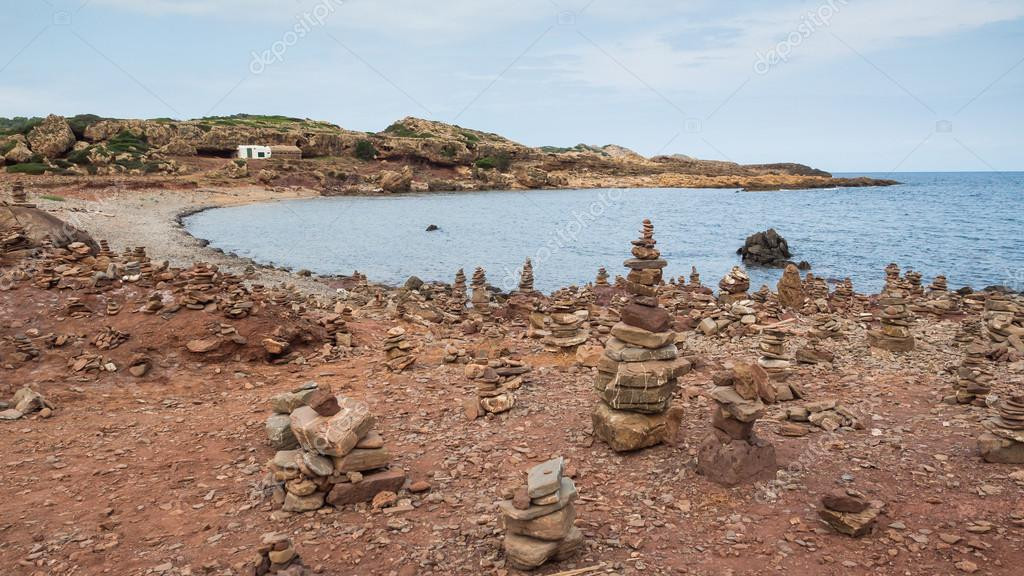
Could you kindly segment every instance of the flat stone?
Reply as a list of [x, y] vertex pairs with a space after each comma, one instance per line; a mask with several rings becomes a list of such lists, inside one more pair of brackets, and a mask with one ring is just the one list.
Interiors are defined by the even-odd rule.
[[864, 536], [872, 531], [880, 511], [880, 506], [874, 503], [859, 513], [847, 513], [824, 509], [818, 511], [819, 517], [834, 529], [841, 533], [854, 537]]
[[1024, 464], [1024, 443], [1018, 442], [1004, 437], [998, 436], [987, 430], [979, 436], [977, 443], [979, 452], [984, 462], [1010, 464]]
[[305, 496], [301, 496], [288, 492], [285, 497], [284, 503], [282, 510], [289, 512], [305, 512], [317, 510], [324, 505], [324, 492], [314, 492]]
[[612, 326], [611, 334], [618, 339], [630, 344], [650, 349], [658, 349], [674, 343], [676, 336], [675, 332], [669, 331], [659, 333], [655, 333], [620, 322]]
[[549, 460], [531, 468], [528, 472], [527, 479], [527, 484], [528, 494], [531, 499], [538, 498], [557, 492], [560, 486], [564, 467], [564, 460], [560, 456]]
[[384, 439], [376, 430], [372, 430], [356, 444], [356, 448], [368, 449], [384, 447]]
[[678, 349], [674, 342], [660, 348], [652, 349], [630, 345], [614, 337], [609, 337], [605, 344], [604, 353], [608, 358], [616, 362], [640, 362], [664, 360], [672, 360], [678, 358]]
[[760, 399], [748, 400], [741, 397], [734, 388], [727, 386], [716, 386], [710, 393], [711, 397], [717, 402], [734, 418], [743, 422], [752, 422], [764, 414], [765, 406]]
[[356, 472], [362, 472], [386, 467], [390, 461], [390, 455], [387, 448], [363, 449], [355, 448], [343, 457], [338, 457], [334, 458], [334, 471], [339, 473]]
[[397, 493], [403, 486], [406, 479], [404, 471], [397, 469], [391, 469], [363, 476], [359, 483], [340, 483], [335, 485], [326, 498], [327, 503], [337, 507], [363, 502], [371, 501], [379, 492], [388, 491]]
[[17, 420], [23, 417], [23, 413], [15, 409], [11, 408], [6, 410], [0, 411], [0, 420], [6, 420], [8, 421]]
[[636, 270], [653, 269], [660, 269], [667, 266], [667, 261], [659, 258], [647, 260], [645, 259], [635, 259], [628, 259], [623, 262], [623, 266]]
[[570, 478], [563, 476], [560, 481], [559, 494], [559, 500], [557, 503], [543, 506], [531, 505], [524, 510], [516, 507], [513, 500], [505, 500], [497, 502], [499, 509], [505, 517], [521, 521], [529, 521], [555, 512], [562, 509], [577, 498], [577, 492], [574, 484]]
[[291, 450], [300, 446], [291, 429], [291, 422], [290, 417], [286, 414], [272, 414], [267, 420], [265, 426], [268, 438], [272, 446], [277, 450]]
[[666, 430], [666, 417], [664, 413], [658, 414], [644, 414], [613, 409], [603, 402], [599, 402], [592, 415], [594, 435], [618, 452], [628, 452], [656, 445], [664, 441]]
[[575, 507], [570, 503], [561, 509], [549, 514], [530, 520], [517, 520], [503, 515], [506, 532], [510, 534], [520, 535], [547, 541], [560, 541], [567, 537], [573, 527], [576, 516]]
[[316, 476], [323, 477], [329, 476], [334, 473], [334, 465], [331, 459], [311, 452], [302, 451], [302, 461], [306, 468]]
[[503, 543], [507, 563], [510, 567], [521, 570], [534, 570], [550, 560], [560, 561], [572, 557], [582, 545], [583, 537], [580, 529], [573, 527], [565, 539], [560, 542], [550, 542], [514, 534], [507, 534]]

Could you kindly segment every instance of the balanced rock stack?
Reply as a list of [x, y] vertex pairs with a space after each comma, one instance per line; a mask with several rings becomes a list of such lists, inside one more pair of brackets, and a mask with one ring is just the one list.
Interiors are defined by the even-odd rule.
[[909, 289], [909, 295], [912, 297], [918, 297], [923, 295], [922, 278], [922, 274], [913, 270], [907, 270], [904, 275], [905, 281], [907, 282]]
[[907, 303], [900, 290], [896, 289], [879, 299], [879, 304], [882, 308], [880, 316], [881, 330], [872, 329], [867, 332], [868, 344], [873, 347], [894, 352], [908, 352], [913, 350], [915, 345], [915, 339], [910, 330], [911, 318]]
[[700, 275], [695, 266], [691, 266], [691, 271], [689, 275], [689, 280], [688, 285], [693, 288], [698, 288], [702, 287], [700, 279]]
[[310, 576], [314, 574], [304, 566], [287, 534], [269, 533], [262, 536], [261, 543], [253, 560], [244, 574], [255, 576]]
[[841, 320], [832, 314], [821, 313], [814, 316], [812, 320], [812, 327], [809, 332], [810, 336], [815, 339], [823, 340], [828, 339], [837, 339], [843, 337], [843, 325]]
[[784, 269], [783, 274], [777, 285], [777, 290], [780, 303], [784, 308], [798, 310], [802, 307], [806, 299], [801, 278], [800, 273], [796, 266], [792, 264], [788, 264]]
[[738, 266], [733, 266], [729, 273], [722, 278], [719, 283], [720, 292], [719, 295], [719, 303], [722, 305], [728, 305], [741, 300], [748, 300], [750, 296], [746, 293], [749, 290], [750, 282], [749, 276]]
[[677, 361], [678, 353], [675, 343], [676, 334], [670, 328], [670, 314], [658, 305], [657, 286], [661, 280], [662, 269], [666, 264], [655, 247], [652, 223], [645, 219], [640, 240], [633, 241], [633, 257], [623, 264], [630, 269], [626, 282], [626, 288], [633, 300], [620, 310], [620, 321], [612, 327], [603, 355], [598, 363], [595, 388], [601, 398], [592, 416], [594, 434], [617, 452], [631, 451], [655, 445], [665, 440], [669, 406], [679, 377], [690, 370], [688, 361]]
[[981, 318], [965, 318], [961, 323], [955, 336], [954, 341], [961, 345], [970, 345], [982, 337], [983, 324]]
[[757, 362], [759, 366], [765, 370], [771, 380], [784, 381], [792, 374], [790, 357], [786, 355], [785, 345], [788, 332], [781, 329], [765, 329], [758, 344], [761, 355]]
[[522, 269], [518, 286], [518, 291], [522, 293], [527, 293], [527, 294], [535, 292], [534, 287], [534, 277], [532, 263], [532, 261], [527, 257]]
[[832, 294], [831, 300], [833, 307], [839, 310], [847, 310], [852, 306], [854, 299], [854, 293], [852, 281], [848, 276], [843, 281], [838, 284]]
[[976, 342], [969, 345], [966, 349], [960, 364], [957, 368], [957, 378], [955, 396], [956, 402], [962, 404], [970, 404], [985, 405], [985, 398], [991, 390], [991, 384], [994, 377], [988, 368], [988, 357], [989, 347], [982, 343]]
[[948, 292], [948, 284], [947, 277], [943, 275], [938, 275], [934, 277], [933, 281], [929, 287], [929, 292]]
[[198, 262], [185, 275], [187, 279], [182, 300], [182, 305], [191, 310], [215, 309], [216, 305], [214, 291], [217, 274], [217, 268], [205, 262]]
[[551, 303], [549, 317], [551, 323], [545, 323], [545, 327], [549, 334], [542, 339], [542, 343], [553, 349], [571, 350], [583, 343], [590, 337], [588, 331], [582, 329], [583, 319], [575, 313], [575, 303], [567, 298], [560, 298]]
[[485, 270], [481, 267], [477, 267], [474, 272], [471, 285], [472, 289], [471, 300], [474, 311], [485, 317], [489, 317], [491, 313], [490, 306], [491, 297], [486, 285], [486, 275]]
[[1001, 402], [998, 408], [997, 417], [982, 423], [986, 430], [978, 439], [979, 450], [983, 459], [988, 462], [999, 463], [1024, 464], [1024, 394], [1018, 393], [1010, 396]]
[[25, 207], [34, 207], [34, 205], [28, 202], [28, 198], [23, 185], [21, 182], [15, 182], [10, 190], [11, 202], [13, 205]]
[[595, 281], [596, 286], [609, 286], [608, 280], [609, 276], [606, 269], [604, 267], [600, 267], [598, 270]]
[[715, 403], [712, 415], [712, 430], [702, 443], [698, 453], [697, 472], [717, 483], [730, 486], [772, 474], [776, 468], [775, 447], [757, 437], [754, 430], [755, 422], [765, 411], [762, 395], [774, 395], [773, 387], [762, 370], [756, 365], [738, 364], [733, 370], [731, 377], [724, 381], [730, 385], [717, 385], [710, 394]]
[[390, 456], [380, 435], [374, 431], [375, 419], [366, 405], [351, 398], [332, 395], [311, 384], [292, 392], [277, 395], [270, 400], [274, 414], [267, 420], [267, 431], [271, 442], [278, 450], [268, 465], [275, 484], [274, 502], [288, 512], [304, 512], [319, 509], [326, 503], [339, 506], [372, 500], [381, 491], [397, 492], [405, 482], [405, 473], [398, 469], [388, 469]]
[[467, 399], [463, 406], [468, 419], [473, 420], [485, 414], [499, 414], [511, 410], [515, 404], [515, 392], [523, 385], [523, 374], [529, 372], [530, 367], [522, 362], [506, 359], [500, 359], [489, 362], [485, 359], [478, 359], [466, 365], [464, 372], [467, 378], [476, 384], [476, 397]]
[[385, 354], [385, 364], [388, 369], [393, 372], [401, 372], [407, 368], [415, 362], [416, 358], [412, 353], [413, 343], [406, 341], [406, 332], [404, 328], [400, 327], [395, 327], [388, 330], [387, 335], [383, 343], [383, 347]]
[[518, 570], [534, 570], [550, 560], [561, 561], [572, 557], [582, 545], [583, 535], [574, 524], [576, 516], [574, 505], [577, 495], [575, 486], [571, 479], [564, 475], [564, 460], [559, 457], [535, 466], [527, 472], [527, 485], [515, 491], [511, 499], [498, 502], [502, 525], [505, 531], [504, 548], [508, 565]]
[[883, 289], [883, 293], [887, 293], [896, 290], [900, 289], [902, 282], [900, 275], [900, 268], [898, 264], [894, 263], [889, 263], [884, 270], [886, 279], [885, 280], [885, 284]]
[[454, 282], [452, 287], [449, 305], [449, 311], [461, 317], [465, 310], [467, 300], [466, 277], [464, 271], [460, 268], [456, 273]]
[[819, 511], [819, 517], [830, 526], [839, 532], [852, 537], [858, 537], [863, 536], [871, 532], [884, 505], [881, 501], [868, 502], [862, 493], [851, 490], [833, 491], [823, 496], [821, 500], [822, 507]]

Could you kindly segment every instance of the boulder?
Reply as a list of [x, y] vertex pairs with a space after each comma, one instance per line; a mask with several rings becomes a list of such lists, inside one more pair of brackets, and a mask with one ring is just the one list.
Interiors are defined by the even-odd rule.
[[654, 414], [644, 414], [615, 410], [610, 407], [603, 402], [599, 402], [592, 415], [592, 422], [594, 434], [617, 452], [628, 452], [656, 445], [663, 441], [666, 433], [666, 413]]
[[409, 166], [405, 166], [400, 172], [392, 171], [383, 171], [380, 175], [379, 185], [384, 191], [394, 193], [408, 192], [411, 188], [413, 174], [412, 170]]
[[697, 472], [718, 484], [729, 486], [774, 476], [777, 466], [774, 446], [759, 440], [755, 437], [751, 440], [735, 440], [726, 433], [716, 429], [707, 436], [699, 449], [698, 456]]
[[745, 264], [758, 266], [783, 267], [790, 263], [791, 254], [788, 246], [788, 242], [772, 228], [765, 231], [759, 232], [747, 237], [743, 247], [737, 249], [737, 254], [741, 256]]
[[46, 240], [51, 241], [55, 246], [63, 248], [75, 242], [80, 242], [87, 245], [93, 254], [99, 253], [99, 246], [89, 234], [56, 217], [42, 210], [33, 207], [23, 206], [0, 206], [0, 236], [6, 236], [10, 230], [16, 226], [20, 226], [23, 234], [27, 237], [31, 248], [39, 247]]
[[33, 155], [26, 142], [23, 136], [18, 135], [14, 144], [6, 153], [4, 156], [6, 163], [11, 164], [25, 163], [30, 161]]
[[76, 142], [75, 136], [66, 120], [61, 116], [49, 115], [43, 122], [32, 129], [27, 136], [28, 143], [34, 153], [49, 159], [58, 158], [64, 155]]

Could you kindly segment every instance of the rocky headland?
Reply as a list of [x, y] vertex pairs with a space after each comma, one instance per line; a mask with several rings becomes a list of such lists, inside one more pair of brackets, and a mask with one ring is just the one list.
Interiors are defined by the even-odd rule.
[[[864, 178], [836, 178], [827, 172], [792, 163], [745, 165], [672, 154], [648, 158], [620, 146], [529, 147], [495, 134], [417, 118], [407, 117], [375, 133], [351, 131], [329, 123], [294, 117], [239, 115], [188, 120], [159, 119], [139, 120], [105, 118], [90, 116], [0, 119], [0, 162], [8, 175], [36, 177], [39, 185], [63, 187], [87, 184], [99, 177], [117, 177], [144, 186], [182, 187], [263, 185], [272, 186], [304, 186], [328, 195], [503, 189], [626, 187], [735, 188], [765, 190], [887, 185], [897, 182]], [[277, 157], [262, 160], [232, 158], [243, 143], [282, 147]]]

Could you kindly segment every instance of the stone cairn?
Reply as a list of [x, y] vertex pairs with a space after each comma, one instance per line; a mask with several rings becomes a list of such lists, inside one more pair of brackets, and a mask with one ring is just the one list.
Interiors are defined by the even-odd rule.
[[869, 330], [867, 334], [868, 344], [872, 347], [895, 352], [908, 352], [913, 350], [915, 345], [915, 339], [910, 330], [911, 323], [911, 317], [906, 300], [901, 290], [895, 288], [879, 299], [879, 304], [882, 308], [880, 318], [881, 328]]
[[609, 276], [607, 271], [604, 267], [600, 267], [598, 270], [595, 281], [596, 286], [608, 286], [610, 285], [608, 281]]
[[458, 317], [461, 318], [465, 311], [467, 300], [466, 277], [463, 269], [461, 267], [456, 273], [453, 285], [452, 286], [449, 304], [449, 311]]
[[666, 262], [660, 258], [653, 235], [653, 226], [649, 220], [644, 220], [640, 239], [633, 241], [632, 258], [623, 263], [630, 271], [626, 280], [626, 287], [632, 301], [620, 310], [620, 321], [613, 326], [597, 368], [595, 387], [600, 399], [592, 416], [594, 434], [617, 452], [632, 451], [661, 443], [666, 437], [668, 418], [667, 413], [679, 376], [689, 371], [690, 363], [677, 361], [678, 354], [668, 312], [658, 305], [657, 290]]
[[545, 326], [549, 334], [542, 339], [542, 343], [546, 345], [552, 351], [558, 350], [571, 351], [584, 342], [589, 338], [589, 332], [582, 329], [583, 319], [580, 315], [576, 314], [576, 303], [566, 295], [560, 298], [556, 298], [551, 304], [549, 318], [550, 322], [545, 322]]
[[255, 556], [245, 574], [255, 576], [310, 576], [314, 574], [304, 566], [290, 539], [286, 534], [274, 533], [269, 533], [263, 535]]
[[923, 298], [910, 307], [913, 312], [930, 313], [939, 316], [945, 316], [958, 314], [960, 310], [960, 302], [961, 298], [958, 293], [948, 291], [948, 284], [945, 276], [940, 275], [935, 277], [927, 292]]
[[851, 278], [847, 277], [838, 284], [832, 294], [831, 301], [832, 307], [838, 310], [848, 310], [852, 307], [854, 300], [854, 291]]
[[777, 284], [777, 291], [780, 304], [783, 308], [797, 310], [802, 309], [806, 296], [803, 289], [800, 273], [796, 266], [792, 264], [787, 264], [781, 277]]
[[1018, 393], [1010, 396], [1001, 402], [998, 407], [997, 416], [982, 423], [986, 430], [978, 439], [979, 450], [983, 459], [987, 462], [1017, 464], [1024, 464], [1024, 394]]
[[933, 281], [929, 287], [929, 292], [939, 292], [941, 293], [948, 292], [948, 283], [946, 275], [938, 275], [934, 277]]
[[490, 305], [491, 297], [486, 285], [486, 271], [481, 267], [477, 267], [473, 274], [471, 286], [472, 289], [471, 300], [474, 311], [485, 318], [489, 318], [491, 314]]
[[729, 273], [722, 278], [719, 283], [720, 292], [718, 297], [720, 305], [726, 306], [742, 300], [748, 300], [749, 296], [747, 292], [750, 286], [750, 280], [748, 275], [738, 266], [733, 266]]
[[698, 453], [697, 472], [717, 483], [729, 486], [734, 485], [774, 473], [776, 466], [775, 450], [773, 445], [757, 437], [754, 430], [756, 420], [762, 416], [766, 407], [762, 400], [762, 394], [774, 395], [773, 387], [763, 370], [755, 365], [741, 363], [735, 366], [731, 375], [719, 385], [712, 389], [710, 394], [715, 403], [712, 415], [712, 430], [702, 443]]
[[975, 342], [967, 346], [960, 364], [957, 368], [957, 380], [955, 386], [955, 399], [957, 403], [985, 406], [985, 397], [990, 393], [993, 376], [988, 367], [987, 355], [990, 349], [984, 343]]
[[758, 345], [761, 355], [757, 361], [758, 365], [765, 370], [771, 380], [778, 381], [784, 381], [792, 374], [790, 357], [786, 355], [785, 343], [788, 332], [781, 329], [764, 329]]
[[848, 489], [828, 493], [821, 498], [822, 507], [819, 511], [819, 517], [826, 523], [837, 531], [852, 537], [859, 537], [870, 534], [884, 505], [881, 501], [868, 502], [862, 493]]
[[983, 325], [981, 318], [965, 318], [961, 323], [953, 340], [963, 347], [979, 340], [982, 337]]
[[476, 397], [464, 400], [463, 408], [468, 419], [473, 420], [485, 414], [499, 414], [511, 410], [515, 405], [516, 400], [514, 392], [522, 387], [524, 374], [530, 371], [530, 367], [522, 362], [504, 358], [491, 361], [482, 358], [478, 358], [465, 366], [464, 375], [476, 385]]
[[406, 330], [401, 327], [395, 327], [388, 330], [385, 338], [383, 342], [383, 347], [385, 355], [385, 365], [391, 372], [402, 372], [416, 361], [416, 357], [412, 354], [413, 344], [406, 340]]
[[688, 284], [691, 288], [698, 288], [702, 287], [700, 279], [700, 275], [695, 266], [691, 266], [691, 271], [689, 275], [689, 279]]
[[319, 509], [327, 503], [338, 507], [371, 500], [379, 493], [385, 491], [397, 493], [405, 483], [405, 473], [400, 469], [389, 469], [390, 455], [380, 434], [374, 431], [375, 419], [365, 404], [347, 397], [333, 395], [317, 388], [314, 382], [293, 391], [274, 396], [270, 401], [273, 413], [266, 422], [266, 430], [271, 443], [277, 452], [268, 464], [273, 483], [273, 502], [287, 512], [305, 512]]
[[582, 547], [583, 535], [574, 524], [576, 516], [574, 505], [577, 495], [575, 486], [571, 479], [565, 476], [563, 459], [558, 457], [535, 466], [527, 472], [527, 485], [514, 491], [511, 499], [498, 502], [500, 519], [505, 531], [504, 548], [508, 565], [518, 570], [534, 570], [550, 560], [561, 561], [571, 557]]
[[904, 275], [905, 281], [907, 282], [909, 291], [909, 296], [915, 299], [923, 296], [924, 292], [922, 285], [922, 274], [916, 271], [908, 269]]
[[901, 288], [902, 282], [900, 275], [900, 268], [898, 264], [894, 263], [890, 263], [884, 268], [885, 276], [885, 284], [883, 289], [883, 293], [887, 293]]
[[534, 278], [532, 262], [528, 257], [523, 266], [518, 286], [518, 291], [522, 293], [527, 293], [527, 294], [535, 292], [534, 287]]

